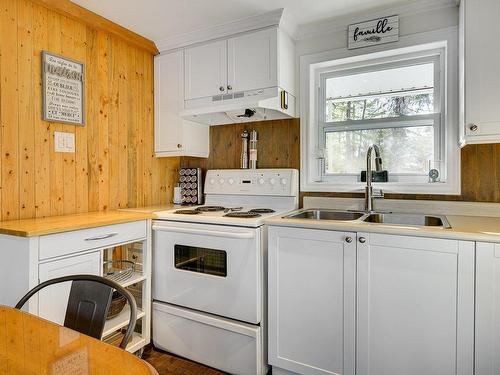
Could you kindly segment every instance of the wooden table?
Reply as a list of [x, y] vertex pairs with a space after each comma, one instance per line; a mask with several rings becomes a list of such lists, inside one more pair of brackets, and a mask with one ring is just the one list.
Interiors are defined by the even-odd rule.
[[146, 363], [137, 357], [123, 350], [90, 337], [21, 311], [0, 305], [0, 375], [85, 375], [89, 374], [118, 375], [150, 375], [155, 373]]

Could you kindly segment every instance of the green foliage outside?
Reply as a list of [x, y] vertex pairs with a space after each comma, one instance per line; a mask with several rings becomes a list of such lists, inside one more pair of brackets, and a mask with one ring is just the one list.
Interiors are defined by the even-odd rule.
[[[434, 130], [432, 126], [415, 126], [411, 127], [403, 127], [327, 132], [326, 137], [326, 173], [358, 173], [366, 169], [365, 158], [368, 147], [374, 143], [380, 146], [385, 169], [392, 173], [411, 173], [426, 174], [428, 170], [428, 161], [434, 159]], [[351, 121], [399, 117], [434, 113], [432, 93], [401, 96], [385, 96], [369, 98], [358, 100], [345, 100], [341, 101], [327, 100], [327, 122]]]

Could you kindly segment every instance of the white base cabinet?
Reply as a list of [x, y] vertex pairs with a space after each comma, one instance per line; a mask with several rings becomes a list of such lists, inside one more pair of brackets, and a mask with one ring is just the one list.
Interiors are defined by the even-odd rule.
[[[86, 274], [102, 276], [101, 253], [98, 251], [86, 254], [73, 256], [71, 257], [45, 263], [39, 265], [39, 279], [41, 283], [55, 278], [79, 274]], [[38, 316], [54, 322], [63, 326], [66, 310], [67, 302], [70, 294], [71, 282], [67, 282], [42, 289], [39, 294]]]
[[409, 375], [432, 374], [469, 375], [473, 373], [474, 344], [474, 242], [378, 234], [352, 233], [281, 227], [269, 227], [269, 361], [279, 374], [306, 374]]
[[269, 227], [269, 275], [268, 279], [269, 291], [269, 362], [273, 366], [302, 374], [354, 374], [355, 336], [355, 292], [356, 234], [328, 231], [275, 227]]
[[474, 242], [377, 234], [358, 233], [357, 260], [357, 318], [356, 375], [383, 375], [390, 374], [413, 375], [440, 375], [473, 375], [474, 311]]
[[500, 267], [500, 244], [486, 243], [477, 243], [476, 254], [476, 269], [477, 273], [476, 280], [476, 322], [475, 369], [475, 375], [495, 375], [500, 374]]
[[[0, 262], [0, 305], [14, 306], [28, 291], [40, 283], [54, 278], [79, 274], [86, 274], [102, 276], [107, 268], [107, 261], [120, 259], [134, 261], [135, 269], [130, 278], [119, 281], [120, 285], [128, 289], [136, 299], [138, 307], [136, 328], [126, 349], [131, 352], [137, 351], [150, 343], [151, 319], [151, 220], [141, 220], [130, 222], [32, 237], [20, 237], [8, 235], [0, 235], [0, 249], [4, 255], [4, 261]], [[62, 325], [64, 321], [71, 282], [48, 286], [33, 296], [24, 307], [28, 312]], [[119, 343], [123, 335], [120, 330], [129, 324], [129, 310], [128, 306], [117, 316], [105, 322], [102, 340], [111, 343]]]

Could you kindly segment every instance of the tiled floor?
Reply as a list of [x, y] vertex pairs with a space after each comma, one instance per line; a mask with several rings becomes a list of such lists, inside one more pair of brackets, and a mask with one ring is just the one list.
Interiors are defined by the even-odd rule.
[[224, 375], [225, 373], [219, 371], [194, 362], [169, 354], [152, 347], [149, 347], [144, 350], [143, 358], [147, 361], [158, 371], [159, 375], [169, 375], [173, 374], [178, 375]]

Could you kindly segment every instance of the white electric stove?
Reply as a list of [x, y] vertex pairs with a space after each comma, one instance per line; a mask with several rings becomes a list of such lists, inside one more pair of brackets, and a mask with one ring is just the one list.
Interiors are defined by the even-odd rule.
[[188, 206], [155, 213], [158, 219], [195, 223], [205, 223], [251, 227], [261, 226], [266, 218], [297, 209], [298, 205], [298, 171], [291, 169], [262, 169], [260, 170], [208, 170], [205, 182], [205, 204], [200, 206]]
[[230, 373], [255, 375], [267, 373], [267, 363], [265, 343], [266, 321], [264, 312], [267, 277], [266, 263], [267, 249], [267, 231], [263, 223], [266, 218], [298, 209], [298, 171], [290, 169], [262, 169], [258, 170], [209, 170], [205, 180], [205, 202], [204, 206], [184, 207], [156, 213], [157, 217], [153, 224], [154, 233], [153, 276], [153, 342], [159, 348]]

